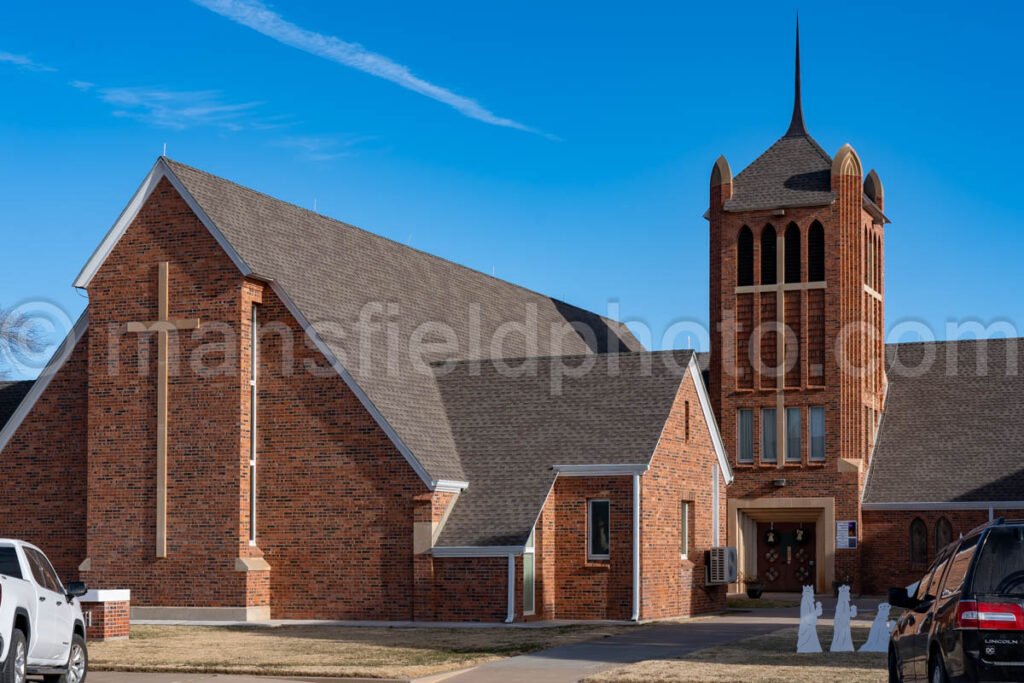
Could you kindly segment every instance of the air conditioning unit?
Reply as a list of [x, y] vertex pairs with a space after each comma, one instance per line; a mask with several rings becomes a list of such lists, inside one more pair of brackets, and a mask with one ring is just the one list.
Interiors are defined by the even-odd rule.
[[706, 585], [721, 585], [735, 583], [738, 577], [738, 564], [736, 547], [715, 547], [705, 552], [706, 580]]

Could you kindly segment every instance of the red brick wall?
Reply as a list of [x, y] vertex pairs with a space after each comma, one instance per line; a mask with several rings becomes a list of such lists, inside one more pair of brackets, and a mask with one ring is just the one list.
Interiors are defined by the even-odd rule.
[[0, 455], [0, 476], [5, 494], [0, 497], [0, 537], [20, 538], [36, 545], [45, 552], [64, 581], [78, 579], [78, 565], [85, 559], [86, 441], [87, 432], [86, 399], [88, 335], [87, 331]]
[[[652, 619], [683, 616], [725, 610], [726, 587], [705, 587], [705, 551], [713, 546], [712, 467], [719, 463], [694, 385], [687, 375], [682, 384], [649, 469], [641, 478], [642, 543], [641, 554], [641, 619]], [[684, 500], [691, 503], [689, 552], [687, 560], [681, 558], [681, 505]], [[724, 546], [726, 539], [726, 497], [725, 474], [719, 473], [719, 540]], [[686, 438], [685, 415], [688, 403], [690, 416], [690, 439]]]
[[[554, 562], [554, 612], [558, 619], [630, 619], [632, 610], [632, 480], [630, 476], [611, 477], [559, 477], [545, 507], [545, 514], [553, 514], [554, 548], [544, 547], [542, 563]], [[587, 556], [587, 502], [591, 499], [610, 499], [610, 559], [605, 561], [588, 561]], [[551, 574], [544, 570], [545, 579], [550, 580]], [[545, 591], [551, 587], [546, 581]]]
[[[436, 620], [443, 621], [503, 622], [507, 615], [508, 557], [489, 557], [485, 558], [434, 558], [434, 574], [437, 593], [436, 606]], [[517, 597], [521, 584], [521, 570], [518, 574]], [[518, 602], [517, 614], [521, 614], [521, 602]]]
[[126, 601], [94, 603], [82, 602], [81, 607], [87, 622], [86, 636], [90, 640], [109, 640], [128, 639], [130, 632], [130, 603]]
[[[344, 382], [334, 371], [307, 373], [307, 364], [328, 367], [318, 351], [296, 342], [294, 367], [285, 372], [283, 335], [268, 331], [261, 339], [259, 393], [258, 546], [270, 564], [272, 614], [276, 618], [389, 619], [413, 619], [413, 510], [415, 497], [426, 492], [425, 486]], [[306, 339], [277, 297], [267, 289], [259, 315], [264, 324], [290, 329], [289, 339]]]
[[[90, 284], [88, 483], [88, 554], [92, 569], [83, 575], [96, 588], [131, 588], [136, 606], [244, 606], [249, 589], [245, 576], [234, 569], [240, 546], [238, 458], [242, 407], [237, 401], [240, 373], [238, 334], [242, 310], [242, 276], [166, 179], [161, 181]], [[156, 334], [127, 333], [127, 322], [157, 319], [158, 263], [169, 261], [169, 313], [172, 318], [201, 318], [201, 330], [171, 332], [168, 428], [167, 558], [155, 557], [156, 491]]]
[[[919, 580], [935, 558], [937, 550], [935, 529], [939, 519], [945, 517], [952, 525], [952, 539], [956, 538], [987, 522], [989, 517], [987, 510], [952, 510], [948, 511], [867, 511], [863, 513], [864, 525], [863, 572], [865, 593], [884, 594], [888, 588], [895, 586], [905, 586]], [[910, 563], [910, 525], [915, 518], [920, 518], [925, 524], [927, 531], [928, 560], [926, 564], [918, 565]], [[994, 510], [994, 517], [1020, 518], [1020, 511]]]

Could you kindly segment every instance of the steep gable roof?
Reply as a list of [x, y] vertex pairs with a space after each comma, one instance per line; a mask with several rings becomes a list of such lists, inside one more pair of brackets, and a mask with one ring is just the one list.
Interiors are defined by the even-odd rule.
[[865, 506], [912, 506], [916, 504], [963, 504], [1003, 501], [1024, 501], [1024, 381], [1024, 339], [996, 339], [887, 345], [888, 387], [885, 410], [879, 429], [863, 500]]
[[[443, 341], [439, 328], [453, 332], [457, 347], [426, 361], [635, 350], [643, 348], [625, 326], [596, 314], [387, 239], [163, 157], [75, 283], [83, 287], [131, 221], [133, 206], [143, 204], [147, 187], [166, 175], [244, 273], [269, 282], [342, 376], [356, 392], [429, 485], [466, 480], [431, 368], [410, 359], [409, 344], [416, 330], [426, 330], [425, 342]], [[395, 327], [399, 348], [397, 362], [390, 361], [386, 322]], [[514, 324], [530, 323], [536, 338], [514, 332], [498, 334]], [[593, 331], [593, 339], [577, 332], [561, 333], [568, 325]]]
[[[508, 364], [523, 371], [508, 373], [492, 363], [455, 362], [439, 365], [437, 382], [461, 460], [472, 484], [457, 500], [436, 542], [441, 547], [493, 546], [521, 546], [529, 536], [554, 481], [556, 465], [646, 465], [650, 462], [683, 379], [693, 374], [689, 369], [692, 351], [671, 351], [612, 354], [589, 357], [535, 358]], [[593, 363], [585, 373], [572, 370], [585, 362]]]

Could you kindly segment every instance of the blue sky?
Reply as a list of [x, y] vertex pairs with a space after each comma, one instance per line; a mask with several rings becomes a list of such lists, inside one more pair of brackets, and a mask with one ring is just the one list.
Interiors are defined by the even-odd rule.
[[[601, 313], [615, 300], [624, 319], [642, 320], [655, 331], [654, 347], [672, 322], [707, 320], [707, 177], [714, 159], [724, 152], [736, 173], [785, 131], [791, 106], [794, 5], [757, 3], [419, 2], [332, 3], [292, 1], [261, 5], [253, 0], [168, 0], [158, 3], [44, 3], [9, 0], [0, 7], [0, 231], [0, 306], [44, 299], [76, 315], [87, 302], [70, 284], [166, 143], [172, 157], [365, 228]], [[946, 320], [1024, 323], [1022, 177], [1016, 165], [1024, 157], [1022, 59], [1017, 43], [1024, 10], [1010, 3], [898, 4], [869, 1], [802, 5], [805, 116], [811, 133], [830, 153], [849, 141], [885, 183], [887, 210], [887, 323], [922, 320], [944, 337]]]

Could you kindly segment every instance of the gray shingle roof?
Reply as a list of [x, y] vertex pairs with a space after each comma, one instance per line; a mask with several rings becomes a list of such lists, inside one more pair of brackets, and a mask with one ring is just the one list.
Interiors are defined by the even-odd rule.
[[831, 189], [831, 158], [810, 135], [787, 135], [778, 140], [754, 161], [735, 177], [732, 197], [725, 204], [725, 210], [734, 212], [792, 207], [828, 205], [836, 198]]
[[[496, 355], [506, 357], [615, 350], [639, 350], [643, 348], [625, 326], [598, 315], [276, 199], [175, 161], [165, 162], [246, 263], [260, 276], [276, 280], [313, 326], [433, 479], [465, 480], [466, 475], [458, 456], [438, 388], [429, 366], [415, 367], [406, 350], [412, 333], [424, 323], [442, 323], [454, 332], [460, 348], [447, 357], [427, 360], [476, 359]], [[398, 367], [387, 367], [388, 347], [383, 330], [366, 338], [357, 326], [364, 306], [393, 306], [389, 315], [382, 308], [373, 321], [397, 323], [401, 345]], [[504, 323], [522, 322], [535, 317], [537, 337], [533, 345], [521, 334], [506, 334], [501, 349], [490, 348], [496, 332]], [[594, 349], [578, 334], [561, 336], [552, 332], [552, 325], [585, 324], [597, 333]], [[480, 348], [471, 348], [477, 338]]]
[[4, 427], [35, 382], [30, 380], [28, 381], [18, 381], [0, 382], [0, 430]]
[[886, 350], [889, 382], [886, 409], [878, 432], [877, 443], [864, 495], [864, 503], [966, 502], [1024, 500], [1024, 376], [1024, 339], [888, 345]]
[[471, 483], [455, 503], [437, 542], [439, 546], [496, 546], [524, 544], [537, 518], [555, 478], [554, 465], [589, 464], [644, 464], [650, 461], [691, 357], [691, 351], [596, 355], [592, 369], [578, 377], [561, 377], [561, 394], [551, 390], [560, 369], [577, 365], [582, 358], [531, 359], [531, 371], [514, 377], [502, 372], [492, 363], [451, 363], [440, 366], [437, 381], [458, 451]]

